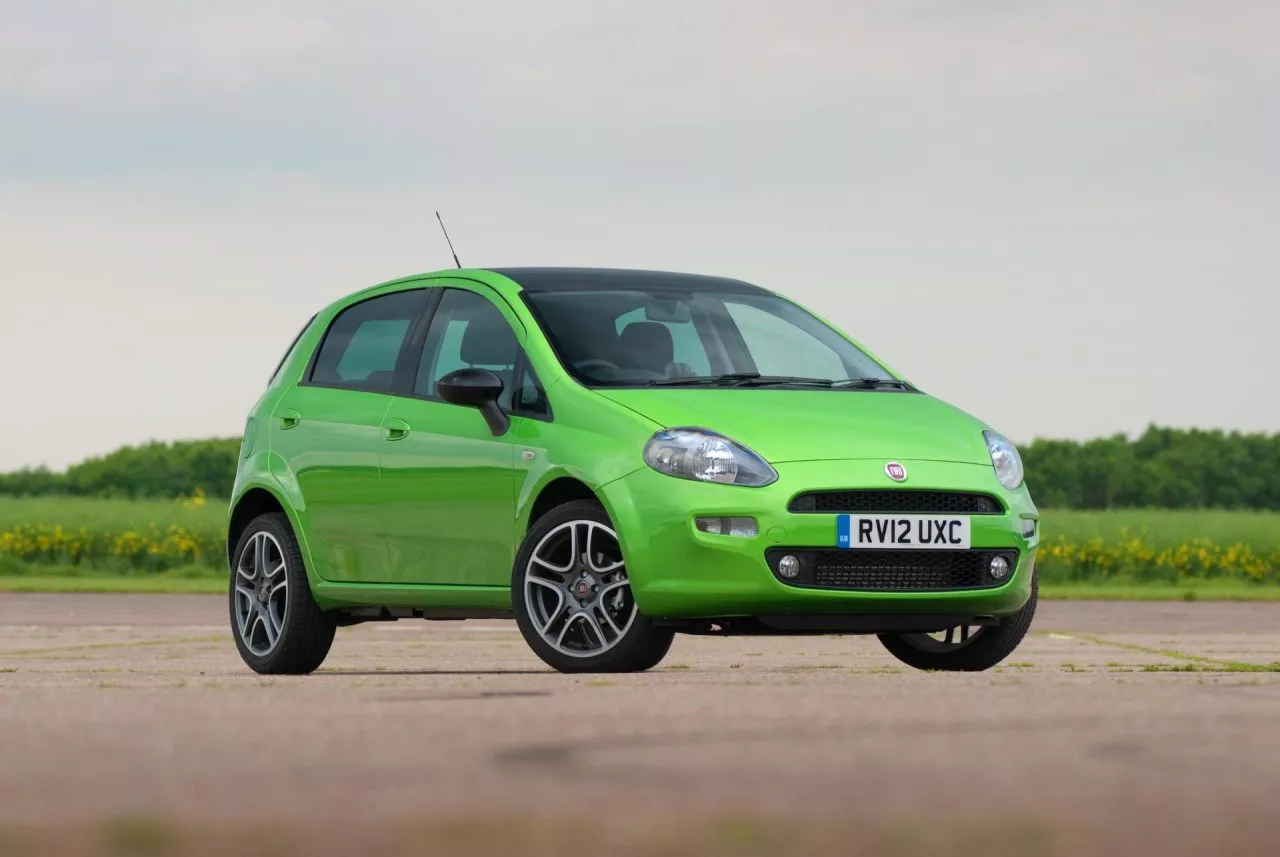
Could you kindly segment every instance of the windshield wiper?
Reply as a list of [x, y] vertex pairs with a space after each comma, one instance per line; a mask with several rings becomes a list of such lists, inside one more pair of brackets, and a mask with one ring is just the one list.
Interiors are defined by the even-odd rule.
[[675, 386], [712, 385], [729, 386], [755, 380], [762, 377], [759, 373], [749, 372], [742, 373], [730, 373], [712, 376], [689, 376], [654, 380], [646, 382], [646, 386]]
[[655, 380], [647, 382], [647, 386], [688, 386], [697, 385], [743, 387], [786, 386], [814, 386], [828, 388], [834, 383], [827, 379], [787, 376], [764, 375], [754, 372], [742, 372], [710, 376], [694, 376]]
[[831, 386], [842, 389], [877, 389], [885, 387], [897, 388], [906, 391], [914, 391], [914, 387], [906, 382], [897, 379], [868, 377], [866, 378], [850, 379], [834, 382]]

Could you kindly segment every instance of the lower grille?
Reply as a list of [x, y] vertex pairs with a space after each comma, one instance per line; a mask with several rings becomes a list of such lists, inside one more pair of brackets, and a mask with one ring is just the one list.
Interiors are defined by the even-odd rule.
[[[802, 587], [877, 592], [922, 592], [979, 589], [999, 586], [1011, 579], [996, 580], [989, 574], [991, 559], [999, 555], [1008, 562], [1010, 571], [1016, 568], [1018, 554], [1017, 550], [872, 550], [772, 548], [765, 553], [768, 564], [780, 581], [788, 585]], [[789, 554], [800, 560], [800, 572], [795, 578], [787, 578], [778, 573], [778, 561]]]

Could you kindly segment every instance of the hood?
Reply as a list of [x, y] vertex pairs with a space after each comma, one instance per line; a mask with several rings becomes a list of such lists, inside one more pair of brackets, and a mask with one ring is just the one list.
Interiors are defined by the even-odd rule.
[[698, 427], [715, 431], [750, 448], [771, 463], [832, 459], [931, 460], [989, 465], [991, 461], [982, 433], [986, 425], [940, 400], [916, 392], [738, 388], [716, 389], [698, 388], [650, 389], [596, 389], [600, 394], [666, 427]]

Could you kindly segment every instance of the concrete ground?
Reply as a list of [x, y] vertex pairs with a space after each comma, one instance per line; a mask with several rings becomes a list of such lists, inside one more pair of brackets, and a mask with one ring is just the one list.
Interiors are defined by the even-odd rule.
[[679, 638], [664, 664], [643, 675], [567, 677], [550, 672], [528, 651], [512, 623], [406, 621], [342, 629], [324, 670], [308, 678], [259, 678], [240, 663], [229, 634], [220, 596], [0, 595], [0, 853], [403, 854], [1011, 854], [1280, 854], [1280, 672], [1280, 604], [1043, 603], [1031, 636], [1003, 667], [983, 674], [923, 674], [901, 666], [872, 638]]

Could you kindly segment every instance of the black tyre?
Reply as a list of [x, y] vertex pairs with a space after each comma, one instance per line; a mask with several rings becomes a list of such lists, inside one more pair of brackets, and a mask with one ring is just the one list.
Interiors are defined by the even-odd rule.
[[286, 517], [278, 512], [255, 517], [241, 535], [230, 561], [229, 605], [231, 625], [237, 648], [244, 662], [260, 674], [308, 674], [320, 666], [330, 650], [336, 627], [333, 617], [321, 610], [313, 598], [298, 543]]
[[1033, 575], [1031, 597], [1020, 611], [1004, 619], [998, 627], [954, 627], [939, 635], [917, 633], [909, 634], [880, 634], [879, 638], [888, 651], [901, 661], [913, 667], [924, 670], [961, 671], [983, 671], [997, 665], [1015, 650], [1029, 630], [1036, 611], [1038, 596], [1038, 583]]
[[561, 505], [538, 520], [528, 533], [517, 554], [512, 577], [512, 601], [518, 625], [528, 645], [547, 664], [565, 673], [642, 671], [659, 664], [671, 646], [674, 632], [657, 628], [636, 608], [617, 537], [603, 508], [595, 501], [577, 501]]

